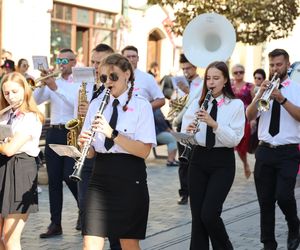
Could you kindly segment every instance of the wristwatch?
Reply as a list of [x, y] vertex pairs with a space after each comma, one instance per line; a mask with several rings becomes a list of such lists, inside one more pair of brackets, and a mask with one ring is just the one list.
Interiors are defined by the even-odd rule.
[[114, 129], [112, 132], [111, 136], [111, 140], [113, 140], [118, 136], [119, 132], [118, 131]]

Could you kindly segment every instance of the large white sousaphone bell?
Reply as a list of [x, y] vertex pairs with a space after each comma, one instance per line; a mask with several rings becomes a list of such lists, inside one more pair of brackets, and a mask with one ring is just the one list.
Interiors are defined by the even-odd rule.
[[183, 33], [183, 51], [188, 60], [194, 65], [200, 67], [205, 67], [214, 61], [226, 61], [231, 55], [235, 46], [236, 42], [236, 35], [235, 30], [233, 26], [228, 19], [221, 15], [214, 13], [206, 13], [198, 16], [191, 20], [186, 27]]

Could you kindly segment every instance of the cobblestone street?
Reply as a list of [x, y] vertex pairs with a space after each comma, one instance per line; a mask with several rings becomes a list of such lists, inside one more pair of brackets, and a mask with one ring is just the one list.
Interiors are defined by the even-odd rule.
[[[189, 205], [177, 205], [179, 180], [178, 182], [178, 167], [165, 167], [165, 161], [154, 159], [151, 154], [147, 161], [148, 170], [148, 178], [150, 197], [151, 201], [146, 240], [141, 242], [142, 249], [149, 250], [167, 249], [168, 250], [187, 250], [189, 245], [191, 220]], [[259, 210], [252, 176], [247, 181], [243, 174], [243, 170], [239, 160], [237, 158], [237, 169], [235, 181], [224, 206], [223, 218], [235, 249], [242, 250], [256, 250], [261, 248], [259, 237]], [[63, 227], [63, 235], [50, 239], [40, 239], [38, 234], [43, 233], [50, 222], [49, 216], [48, 195], [47, 186], [41, 185], [42, 191], [39, 196], [39, 212], [31, 215], [23, 233], [22, 244], [24, 250], [31, 250], [40, 249], [47, 250], [82, 249], [82, 239], [80, 232], [76, 231], [75, 226], [77, 218], [78, 209], [68, 189], [64, 187], [64, 204], [62, 225]], [[279, 245], [278, 249], [286, 249], [287, 228], [281, 211], [277, 209], [276, 234]], [[296, 193], [299, 208], [300, 206], [300, 191], [297, 187]], [[252, 154], [250, 157], [250, 163], [253, 169], [254, 161]], [[164, 153], [164, 148], [160, 146], [159, 150]]]

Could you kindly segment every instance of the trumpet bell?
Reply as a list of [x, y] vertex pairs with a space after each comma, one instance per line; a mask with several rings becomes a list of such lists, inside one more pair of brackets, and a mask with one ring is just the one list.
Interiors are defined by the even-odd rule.
[[257, 110], [261, 112], [265, 112], [265, 111], [269, 110], [270, 106], [270, 104], [268, 100], [260, 99], [257, 101]]
[[186, 27], [183, 33], [183, 49], [184, 53], [187, 58], [193, 65], [204, 68], [214, 61], [226, 61], [231, 55], [235, 46], [236, 42], [236, 35], [235, 30], [232, 24], [224, 16], [214, 13], [206, 13], [198, 16], [191, 20]]

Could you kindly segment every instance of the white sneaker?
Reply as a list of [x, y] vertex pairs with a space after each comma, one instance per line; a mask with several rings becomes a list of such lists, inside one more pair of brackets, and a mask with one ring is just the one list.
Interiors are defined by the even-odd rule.
[[42, 188], [38, 186], [37, 188], [37, 192], [40, 193], [42, 192]]

